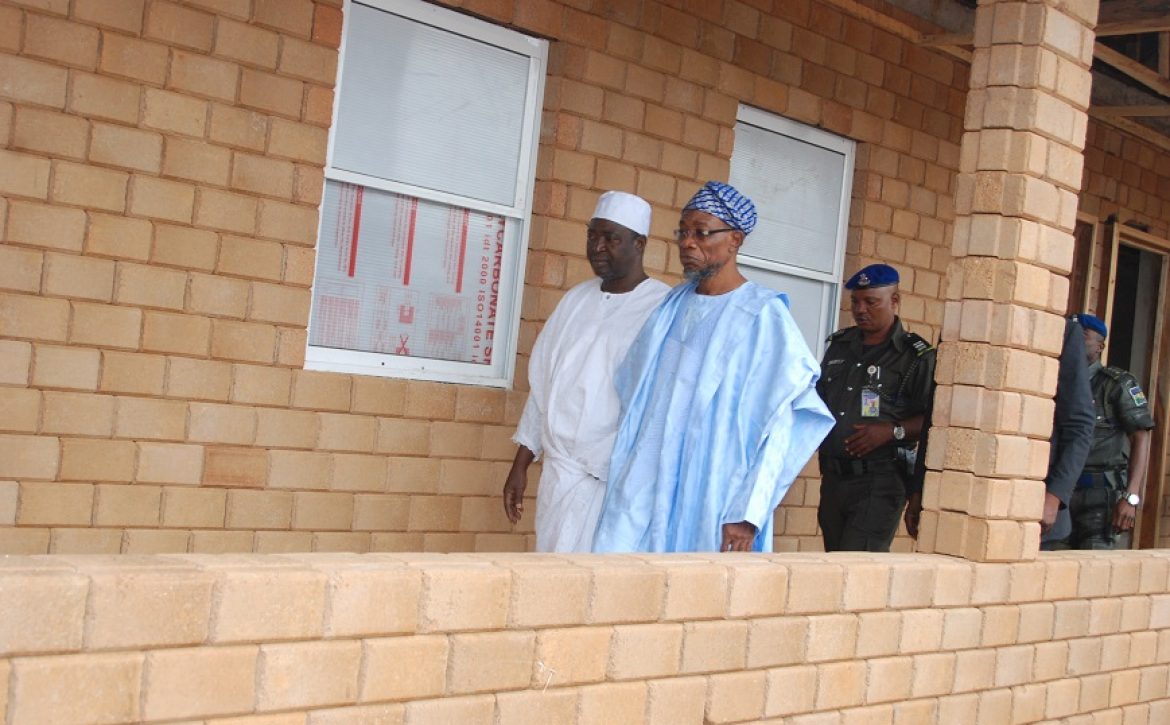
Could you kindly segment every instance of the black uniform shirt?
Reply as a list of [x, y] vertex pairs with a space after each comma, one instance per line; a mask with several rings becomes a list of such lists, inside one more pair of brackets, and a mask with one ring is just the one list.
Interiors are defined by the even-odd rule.
[[1154, 427], [1149, 404], [1136, 378], [1130, 372], [1114, 367], [1105, 367], [1098, 361], [1089, 366], [1095, 413], [1095, 424], [1091, 449], [1085, 465], [1086, 469], [1097, 471], [1124, 468], [1128, 465], [1129, 451], [1128, 435], [1138, 430], [1148, 430]]
[[[829, 346], [824, 355], [817, 390], [836, 420], [836, 425], [821, 444], [820, 455], [837, 458], [848, 458], [843, 442], [855, 432], [853, 424], [881, 421], [897, 422], [924, 413], [932, 390], [936, 350], [918, 335], [904, 331], [897, 317], [890, 335], [882, 344], [866, 348], [862, 345], [863, 333], [857, 326], [840, 330], [829, 337]], [[862, 416], [863, 392], [867, 387], [877, 392], [879, 410], [876, 417]], [[876, 460], [893, 458], [897, 441], [871, 452], [866, 458]]]

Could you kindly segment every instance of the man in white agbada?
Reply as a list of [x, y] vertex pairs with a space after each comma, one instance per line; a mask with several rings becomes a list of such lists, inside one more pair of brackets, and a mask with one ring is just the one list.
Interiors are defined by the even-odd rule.
[[670, 288], [645, 274], [642, 259], [651, 218], [651, 207], [640, 197], [615, 190], [601, 195], [587, 230], [586, 255], [597, 278], [581, 283], [568, 291], [551, 315], [534, 345], [528, 368], [530, 391], [514, 440], [519, 447], [503, 490], [505, 512], [514, 525], [522, 516], [528, 466], [537, 458], [543, 458], [535, 523], [537, 552], [590, 552], [608, 477], [608, 467], [621, 409], [612, 376], [646, 319]]

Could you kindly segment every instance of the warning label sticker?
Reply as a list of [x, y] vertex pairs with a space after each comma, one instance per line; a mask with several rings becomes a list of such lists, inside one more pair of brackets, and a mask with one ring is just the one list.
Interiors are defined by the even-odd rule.
[[310, 345], [482, 364], [491, 364], [505, 232], [505, 218], [342, 182], [326, 182], [310, 332]]

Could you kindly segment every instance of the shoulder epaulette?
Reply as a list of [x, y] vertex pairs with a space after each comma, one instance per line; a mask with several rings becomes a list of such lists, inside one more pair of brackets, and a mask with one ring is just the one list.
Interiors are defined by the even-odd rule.
[[925, 339], [913, 332], [904, 332], [904, 339], [912, 346], [918, 356], [920, 356], [933, 349], [933, 346]]
[[841, 338], [850, 328], [842, 328], [832, 333], [826, 338], [825, 342], [832, 342], [836, 340]]
[[1114, 380], [1119, 380], [1130, 373], [1126, 370], [1118, 367], [1110, 366], [1103, 366], [1100, 370]]

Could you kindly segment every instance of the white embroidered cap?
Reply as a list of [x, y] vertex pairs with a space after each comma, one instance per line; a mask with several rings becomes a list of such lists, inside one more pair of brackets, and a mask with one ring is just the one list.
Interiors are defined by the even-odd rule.
[[605, 219], [619, 224], [645, 237], [649, 232], [651, 220], [651, 207], [645, 200], [636, 195], [620, 191], [608, 191], [601, 195], [598, 201], [592, 218]]

